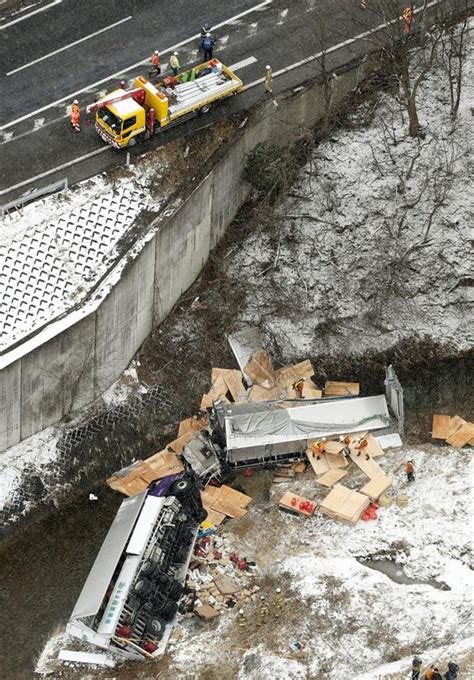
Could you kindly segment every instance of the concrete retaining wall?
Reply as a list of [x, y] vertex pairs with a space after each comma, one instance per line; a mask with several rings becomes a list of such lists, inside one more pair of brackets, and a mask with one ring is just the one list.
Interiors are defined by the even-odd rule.
[[[194, 282], [208, 259], [210, 251], [216, 246], [248, 195], [250, 187], [241, 176], [247, 153], [258, 143], [268, 141], [285, 146], [314, 128], [324, 113], [324, 92], [321, 84], [311, 84], [299, 92], [280, 97], [278, 108], [269, 100], [252, 111], [245, 127], [219, 156], [209, 173], [171, 216], [160, 220], [155, 234], [137, 257], [129, 262], [121, 277], [95, 312], [0, 371], [0, 452], [6, 449], [94, 400], [117, 379], [152, 329], [167, 316], [182, 293]], [[355, 85], [378, 66], [375, 62], [366, 61], [363, 65], [352, 67], [332, 82], [334, 105], [348, 94]]]

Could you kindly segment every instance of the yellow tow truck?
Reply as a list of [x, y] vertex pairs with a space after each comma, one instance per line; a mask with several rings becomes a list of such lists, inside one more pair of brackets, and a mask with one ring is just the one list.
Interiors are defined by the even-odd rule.
[[127, 90], [123, 84], [87, 107], [87, 113], [96, 112], [95, 127], [97, 132], [103, 140], [118, 149], [134, 145], [137, 141], [148, 138], [165, 128], [187, 119], [194, 115], [207, 112], [213, 103], [243, 90], [243, 83], [232, 71], [216, 58], [197, 66], [176, 76], [168, 76], [155, 85], [143, 76], [139, 76], [133, 80], [133, 88]]

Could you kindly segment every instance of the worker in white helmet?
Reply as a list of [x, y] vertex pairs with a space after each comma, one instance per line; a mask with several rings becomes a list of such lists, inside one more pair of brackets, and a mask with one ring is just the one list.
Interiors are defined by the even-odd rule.
[[273, 77], [272, 70], [270, 65], [266, 65], [266, 72], [264, 84], [265, 86], [265, 91], [268, 95], [272, 95], [273, 93]]
[[169, 64], [173, 74], [173, 76], [177, 76], [180, 69], [180, 63], [178, 57], [178, 52], [174, 51], [170, 58]]
[[80, 124], [80, 112], [79, 103], [77, 99], [75, 99], [72, 104], [71, 109], [70, 118], [70, 122], [74, 132], [78, 133], [81, 131]]
[[159, 51], [155, 50], [151, 56], [150, 60], [152, 64], [152, 70], [150, 71], [150, 75], [160, 75], [161, 71], [161, 67]]

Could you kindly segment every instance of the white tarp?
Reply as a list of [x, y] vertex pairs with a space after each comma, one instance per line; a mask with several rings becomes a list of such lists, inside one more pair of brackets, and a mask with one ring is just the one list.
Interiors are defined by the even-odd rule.
[[386, 428], [390, 421], [385, 396], [380, 396], [325, 401], [286, 409], [274, 409], [231, 415], [226, 414], [226, 433], [228, 450], [296, 441], [324, 436], [367, 430], [373, 430]]

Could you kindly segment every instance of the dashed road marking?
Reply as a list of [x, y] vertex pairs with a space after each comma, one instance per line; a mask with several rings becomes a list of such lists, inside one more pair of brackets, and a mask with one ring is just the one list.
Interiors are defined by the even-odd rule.
[[88, 40], [128, 21], [132, 19], [132, 15], [129, 16], [86, 36], [35, 60], [29, 62], [21, 66], [6, 73], [7, 76], [9, 76], [60, 53], [70, 48]]
[[51, 7], [56, 5], [62, 3], [62, 0], [56, 0], [43, 7], [39, 8], [28, 14], [0, 26], [0, 30], [4, 30], [9, 27], [20, 22], [25, 20], [41, 12], [45, 11]]
[[232, 71], [236, 71], [256, 62], [257, 62], [257, 58], [253, 56], [238, 62], [228, 67]]

